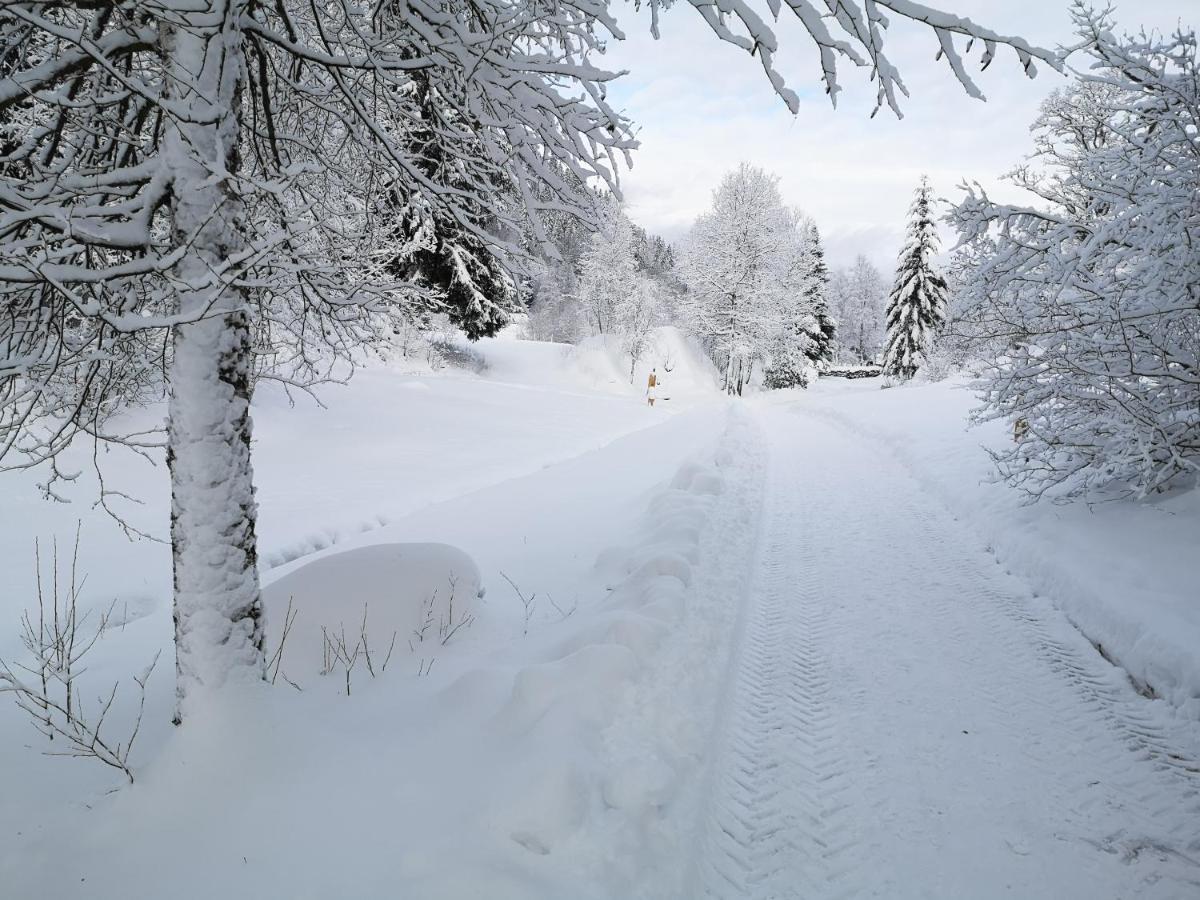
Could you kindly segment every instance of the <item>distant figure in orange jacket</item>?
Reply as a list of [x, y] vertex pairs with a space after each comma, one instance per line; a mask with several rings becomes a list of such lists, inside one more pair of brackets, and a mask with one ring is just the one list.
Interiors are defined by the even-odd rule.
[[649, 374], [647, 392], [646, 394], [649, 407], [654, 407], [656, 395], [657, 381], [656, 370], [652, 369], [651, 373]]

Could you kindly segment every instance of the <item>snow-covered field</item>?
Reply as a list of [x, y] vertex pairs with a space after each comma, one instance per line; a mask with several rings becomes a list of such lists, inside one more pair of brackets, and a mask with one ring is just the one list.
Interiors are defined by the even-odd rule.
[[[0, 656], [18, 659], [17, 619], [34, 594], [33, 537], [65, 546], [82, 518], [83, 603], [117, 610], [88, 663], [91, 695], [122, 679], [111, 732], [119, 736], [133, 713], [130, 678], [161, 649], [168, 650], [151, 679], [132, 787], [92, 762], [53, 759], [13, 705], [0, 702], [0, 898], [523, 898], [1109, 896], [1186, 897], [1200, 893], [1200, 606], [1195, 599], [1200, 510], [1195, 492], [1145, 506], [1023, 508], [1004, 487], [981, 483], [989, 464], [978, 443], [1007, 439], [999, 430], [963, 431], [970, 396], [953, 382], [882, 390], [870, 379], [730, 402], [716, 392], [713, 372], [676, 332], [663, 332], [634, 382], [656, 363], [670, 399], [649, 410], [614, 353], [501, 339], [481, 343], [482, 374], [376, 366], [321, 394], [327, 408], [264, 389], [255, 404], [255, 459], [272, 652], [290, 603], [296, 617], [273, 684], [253, 687], [173, 728], [169, 557], [161, 544], [129, 541], [88, 501], [94, 488], [83, 475], [69, 506], [40, 500], [32, 474], [2, 474]], [[111, 461], [108, 485], [145, 501], [130, 513], [137, 526], [161, 534], [167, 509], [163, 468], [127, 457]], [[329, 661], [322, 630], [355, 646], [365, 631], [373, 660]]]

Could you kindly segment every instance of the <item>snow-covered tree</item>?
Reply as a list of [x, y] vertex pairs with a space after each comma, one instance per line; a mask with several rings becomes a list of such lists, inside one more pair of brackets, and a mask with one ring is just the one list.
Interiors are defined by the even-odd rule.
[[[787, 293], [782, 281], [795, 259], [797, 237], [794, 216], [784, 205], [778, 187], [778, 177], [745, 163], [726, 175], [714, 191], [712, 209], [698, 218], [687, 239], [680, 264], [681, 275], [688, 288], [687, 303], [689, 328], [708, 342], [715, 362], [724, 372], [723, 388], [729, 393], [741, 393], [755, 363], [762, 358], [783, 320], [780, 299]], [[801, 296], [798, 284], [792, 295]]]
[[910, 208], [905, 245], [900, 254], [894, 283], [888, 302], [886, 317], [887, 337], [883, 365], [885, 373], [909, 379], [914, 375], [932, 346], [937, 330], [944, 321], [947, 293], [945, 281], [932, 262], [939, 245], [932, 207], [932, 189], [923, 177]]
[[420, 279], [402, 284], [391, 272], [396, 260], [431, 251], [454, 272], [432, 280], [458, 284], [463, 324], [490, 318], [480, 249], [516, 261], [520, 250], [507, 235], [541, 231], [540, 210], [555, 209], [592, 219], [592, 197], [576, 188], [590, 178], [612, 179], [612, 154], [633, 146], [626, 125], [600, 98], [599, 84], [610, 76], [581, 60], [606, 20], [600, 8], [533, 2], [516, 9], [506, 2], [313, 6], [252, 4], [246, 0], [154, 0], [143, 3], [82, 4], [6, 3], [0, 10], [0, 112], [6, 153], [0, 165], [0, 449], [25, 465], [49, 461], [77, 435], [118, 441], [102, 415], [113, 384], [166, 364], [170, 391], [167, 455], [171, 477], [176, 636], [181, 711], [189, 693], [240, 673], [259, 676], [263, 661], [250, 452], [251, 336], [304, 342], [311, 349], [348, 351], [365, 339], [388, 309], [421, 291]]
[[1073, 10], [1088, 65], [1069, 89], [1057, 91], [1045, 103], [1034, 127], [1036, 152], [1030, 163], [1014, 172], [1011, 180], [1037, 197], [1036, 206], [998, 205], [976, 186], [953, 213], [964, 242], [966, 268], [955, 315], [982, 358], [992, 360], [982, 379], [984, 406], [977, 417], [1023, 420], [1021, 440], [995, 456], [1001, 475], [1033, 497], [1081, 495], [1120, 484], [1142, 496], [1180, 477], [1193, 479], [1200, 467], [1200, 80], [1194, 33], [1117, 39], [1108, 20], [1079, 5]]
[[[155, 364], [167, 370], [177, 653], [181, 706], [191, 691], [264, 670], [250, 451], [251, 336], [298, 343], [302, 361], [329, 347], [347, 352], [372, 334], [389, 307], [439, 288], [465, 327], [493, 328], [497, 261], [509, 266], [521, 259], [521, 234], [545, 240], [542, 213], [553, 210], [595, 219], [593, 199], [577, 187], [594, 179], [612, 184], [615, 157], [634, 146], [628, 126], [606, 102], [604, 83], [614, 76], [593, 65], [607, 35], [620, 36], [606, 0], [411, 0], [368, 4], [182, 0], [63, 3], [11, 0], [0, 6], [0, 381], [0, 451], [32, 464], [49, 461], [78, 435], [101, 441], [121, 439], [106, 429], [106, 398]], [[1057, 65], [1054, 54], [907, 0], [842, 0], [834, 13], [812, 0], [790, 4], [817, 46], [826, 90], [836, 99], [838, 57], [869, 68], [879, 103], [895, 108], [904, 83], [885, 51], [886, 11], [934, 31], [955, 78], [977, 96], [955, 41], [981, 39], [985, 66], [1000, 42], [1012, 47], [1030, 75], [1035, 57]], [[692, 2], [717, 37], [758, 58], [774, 90], [794, 112], [799, 101], [774, 66], [779, 44], [768, 13], [742, 0], [718, 8]], [[396, 262], [424, 254], [425, 282], [397, 283]], [[654, 31], [667, 3], [650, 0]]]
[[883, 348], [885, 312], [888, 292], [881, 274], [865, 256], [859, 255], [849, 269], [835, 269], [830, 284], [831, 309], [838, 326], [840, 360], [850, 363], [873, 362]]
[[528, 291], [528, 336], [535, 340], [569, 343], [576, 343], [587, 332], [587, 325], [578, 296], [578, 279], [573, 266], [542, 263], [530, 280]]
[[805, 314], [810, 320], [805, 327], [805, 332], [811, 340], [806, 356], [815, 364], [831, 363], [835, 354], [837, 326], [829, 311], [828, 298], [829, 273], [817, 225], [810, 219], [806, 224], [804, 234], [809, 262], [804, 293]]
[[651, 336], [660, 319], [659, 288], [654, 280], [640, 273], [630, 294], [617, 303], [614, 310], [615, 329], [620, 338], [624, 352], [630, 356], [630, 376], [632, 381], [638, 363], [644, 356], [650, 345]]
[[573, 343], [585, 335], [588, 327], [578, 293], [580, 261], [590, 242], [593, 232], [588, 223], [570, 215], [548, 209], [543, 218], [545, 241], [540, 241], [532, 234], [526, 234], [525, 243], [533, 262], [521, 286], [524, 304], [528, 310], [528, 332], [533, 339]]
[[815, 225], [795, 209], [783, 218], [784, 228], [776, 257], [773, 261], [776, 292], [764, 299], [770, 311], [770, 328], [766, 335], [767, 361], [763, 371], [763, 386], [769, 389], [807, 387], [810, 370], [822, 360], [823, 320], [831, 326], [827, 310], [823, 316], [824, 284], [827, 280], [818, 242], [814, 240]]
[[[397, 186], [385, 211], [395, 216], [395, 227], [402, 242], [394, 266], [402, 279], [422, 286], [426, 302], [446, 315], [471, 339], [493, 334], [507, 323], [516, 306], [516, 284], [512, 273], [499, 252], [483, 235], [495, 232], [498, 222], [495, 202], [464, 203], [462, 213], [471, 215], [474, 226], [425, 203], [413, 203], [410, 194]], [[449, 130], [465, 142], [479, 130], [479, 119], [457, 104], [426, 71], [412, 71], [408, 91], [419, 115], [404, 123], [400, 132], [406, 153], [420, 174], [433, 182], [469, 194], [475, 186], [470, 176], [462, 174], [460, 159], [482, 155], [485, 149], [476, 137], [469, 146], [447, 146], [444, 133]], [[494, 190], [510, 195], [514, 187], [507, 173], [496, 172]]]
[[597, 334], [611, 333], [616, 330], [617, 307], [637, 291], [638, 279], [633, 226], [615, 199], [610, 199], [598, 230], [592, 235], [580, 260], [579, 297], [593, 332]]

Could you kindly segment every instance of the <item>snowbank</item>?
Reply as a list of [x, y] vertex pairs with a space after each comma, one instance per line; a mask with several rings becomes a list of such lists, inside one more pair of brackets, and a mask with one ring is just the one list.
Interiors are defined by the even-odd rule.
[[312, 687], [324, 671], [347, 669], [347, 659], [336, 659], [336, 650], [353, 660], [348, 667], [367, 668], [367, 655], [372, 653], [371, 668], [387, 665], [398, 642], [401, 651], [420, 643], [430, 659], [461, 630], [472, 623], [478, 599], [483, 595], [480, 571], [474, 561], [463, 551], [447, 544], [383, 543], [320, 556], [295, 567], [263, 588], [262, 596], [265, 614], [268, 654], [279, 652], [279, 670], [283, 677], [303, 687]]
[[[639, 395], [500, 381], [501, 362], [480, 375], [453, 372], [419, 377], [379, 369], [362, 371], [347, 387], [323, 390], [327, 410], [264, 389], [256, 403], [255, 447], [264, 552], [270, 650], [282, 626], [290, 596], [298, 613], [280, 668], [302, 691], [283, 681], [228, 698], [180, 728], [172, 727], [170, 560], [161, 544], [128, 544], [102, 515], [89, 510], [83, 532], [88, 596], [146, 597], [129, 605], [131, 623], [104, 638], [89, 692], [141, 669], [157, 649], [167, 650], [154, 676], [134, 760], [138, 783], [112, 795], [113, 776], [94, 764], [41, 757], [16, 707], [0, 702], [0, 750], [0, 770], [15, 774], [0, 793], [0, 822], [9, 824], [0, 847], [0, 895], [94, 899], [157, 895], [168, 881], [181, 900], [227, 897], [415, 896], [456, 898], [613, 897], [608, 880], [579, 884], [577, 851], [613, 804], [631, 808], [656, 790], [653, 766], [624, 784], [605, 784], [610, 767], [596, 736], [611, 722], [623, 686], [639, 681], [683, 602], [682, 569], [658, 559], [638, 576], [653, 593], [640, 609], [615, 607], [641, 601], [608, 590], [634, 575], [596, 570], [597, 548], [648, 541], [639, 517], [691, 456], [706, 466], [724, 425], [726, 402], [717, 395], [678, 412], [646, 408]], [[32, 583], [32, 534], [68, 533], [80, 508], [42, 503], [27, 475], [11, 488], [22, 500], [22, 521], [3, 521], [21, 587], [2, 598], [14, 624]], [[449, 574], [490, 590], [472, 601], [471, 624], [434, 649], [402, 638], [415, 610]], [[372, 678], [359, 660], [348, 698], [340, 669], [322, 681], [321, 624], [356, 642], [364, 604], [375, 661], [395, 631], [398, 639], [388, 671]], [[148, 463], [112, 471], [109, 486], [141, 489], [140, 521], [166, 523], [165, 479]], [[542, 377], [556, 351], [512, 341], [513, 367]], [[678, 551], [703, 527], [698, 512], [674, 511]], [[12, 629], [0, 633], [0, 652], [16, 650]], [[114, 734], [129, 720], [123, 705]], [[531, 601], [525, 606], [506, 577]]]
[[1161, 697], [1190, 718], [1200, 718], [1200, 566], [1195, 553], [1200, 544], [1200, 491], [1171, 495], [1151, 503], [1116, 502], [1096, 505], [1022, 505], [1020, 494], [991, 480], [991, 461], [980, 445], [1001, 446], [1012, 438], [1004, 424], [996, 421], [968, 431], [965, 417], [976, 401], [963, 382], [913, 383], [881, 391], [875, 382], [821, 382], [799, 400], [805, 409], [853, 431], [893, 453], [933, 495], [974, 528], [1000, 563], [1021, 575], [1048, 601], [1056, 604], [1104, 655], [1125, 669], [1142, 692]]

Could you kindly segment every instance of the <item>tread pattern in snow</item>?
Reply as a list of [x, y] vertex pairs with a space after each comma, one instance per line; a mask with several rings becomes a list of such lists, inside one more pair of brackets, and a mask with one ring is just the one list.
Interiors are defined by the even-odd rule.
[[767, 544], [763, 549], [742, 644], [721, 757], [703, 838], [705, 848], [694, 875], [700, 882], [692, 896], [718, 898], [853, 897], [854, 833], [846, 819], [848, 777], [835, 728], [836, 718], [827, 706], [830, 690], [828, 661], [823, 654], [828, 619], [820, 597], [808, 534], [793, 520], [802, 508], [795, 484], [772, 479], [769, 485]]
[[685, 897], [772, 899], [864, 896], [1115, 897], [1200, 897], [1200, 781], [1192, 735], [1138, 695], [1052, 607], [1038, 602], [1020, 580], [1006, 574], [892, 459], [869, 451], [831, 426], [787, 413], [764, 415], [772, 449], [766, 525], [713, 765], [712, 785]]

